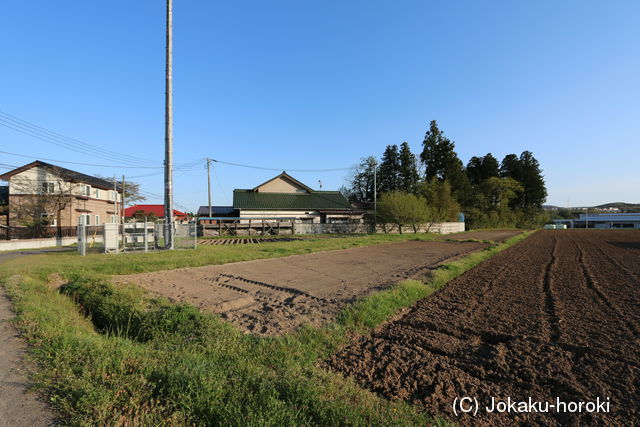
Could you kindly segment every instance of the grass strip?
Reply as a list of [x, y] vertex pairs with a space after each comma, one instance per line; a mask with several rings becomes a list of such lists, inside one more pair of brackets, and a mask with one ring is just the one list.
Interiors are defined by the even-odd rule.
[[[70, 425], [101, 424], [180, 425], [184, 424], [227, 425], [316, 425], [335, 424], [358, 425], [421, 425], [445, 422], [431, 418], [403, 402], [389, 402], [361, 388], [351, 380], [318, 368], [316, 364], [348, 342], [353, 333], [366, 333], [416, 301], [440, 288], [449, 280], [525, 237], [521, 235], [436, 269], [429, 282], [404, 281], [388, 289], [371, 295], [345, 309], [334, 324], [321, 328], [304, 327], [294, 333], [273, 339], [242, 334], [230, 324], [186, 304], [173, 304], [161, 298], [152, 298], [134, 286], [113, 286], [104, 272], [107, 264], [98, 258], [73, 269], [63, 261], [55, 269], [50, 263], [19, 272], [5, 271], [0, 278], [10, 294], [17, 314], [17, 323], [29, 341], [39, 369], [35, 379], [38, 386], [44, 388], [52, 404]], [[60, 292], [47, 286], [46, 278], [52, 271], [62, 275], [70, 282]], [[167, 265], [162, 255], [151, 254], [161, 258], [141, 267], [146, 270]], [[122, 261], [123, 257], [104, 257]]]

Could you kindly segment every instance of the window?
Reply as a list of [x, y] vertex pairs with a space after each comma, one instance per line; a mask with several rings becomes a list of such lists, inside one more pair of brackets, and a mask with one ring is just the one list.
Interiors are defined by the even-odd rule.
[[90, 189], [91, 189], [89, 185], [80, 185], [80, 195], [85, 196], [90, 196]]
[[100, 197], [100, 190], [96, 188], [95, 191], [95, 198], [99, 199]]
[[100, 215], [95, 215], [95, 225], [100, 225]]
[[40, 215], [42, 223], [45, 226], [55, 226], [57, 225], [55, 216], [53, 214], [45, 213], [41, 213]]
[[91, 223], [91, 216], [88, 214], [81, 214], [79, 217], [79, 222], [78, 220], [79, 225], [90, 225]]
[[41, 193], [44, 194], [53, 194], [55, 191], [55, 182], [42, 182], [41, 185]]
[[116, 223], [116, 217], [115, 215], [111, 215], [110, 218], [110, 222], [112, 223]]

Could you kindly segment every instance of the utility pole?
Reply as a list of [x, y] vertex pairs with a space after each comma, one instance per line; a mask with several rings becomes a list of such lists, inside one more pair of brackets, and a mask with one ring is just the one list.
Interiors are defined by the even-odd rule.
[[212, 213], [211, 188], [211, 180], [210, 173], [211, 163], [212, 159], [209, 158], [205, 158], [207, 163], [207, 167], [208, 187], [208, 207], [209, 215], [210, 219], [213, 216]]
[[114, 216], [116, 219], [115, 223], [118, 223], [119, 218], [119, 211], [117, 198], [118, 194], [117, 189], [117, 184], [116, 175], [114, 174], [113, 178], [114, 188], [113, 186], [114, 196]]
[[174, 246], [172, 231], [173, 229], [173, 192], [172, 177], [173, 155], [173, 131], [172, 108], [172, 14], [172, 0], [167, 0], [166, 19], [166, 80], [165, 103], [165, 192], [164, 196], [165, 226], [165, 248], [173, 250]]
[[123, 175], [122, 178], [122, 189], [121, 216], [121, 223], [124, 224], [125, 216], [125, 175]]
[[377, 231], [377, 161], [374, 160], [373, 164], [374, 170], [374, 192], [373, 196], [374, 200], [374, 233], [378, 232]]

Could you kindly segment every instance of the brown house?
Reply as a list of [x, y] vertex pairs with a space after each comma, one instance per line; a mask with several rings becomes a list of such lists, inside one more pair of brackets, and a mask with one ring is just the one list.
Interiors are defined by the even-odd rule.
[[74, 227], [79, 224], [100, 225], [107, 223], [119, 222], [119, 211], [121, 204], [120, 187], [115, 188], [112, 182], [40, 161], [36, 161], [0, 175], [0, 179], [8, 182], [5, 200], [6, 224], [15, 227]]

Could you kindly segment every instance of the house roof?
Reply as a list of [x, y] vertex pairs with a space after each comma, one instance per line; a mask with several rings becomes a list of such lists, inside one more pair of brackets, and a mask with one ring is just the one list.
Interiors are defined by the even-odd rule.
[[[125, 208], [125, 218], [133, 217], [136, 212], [141, 211], [145, 212], [147, 214], [153, 214], [158, 218], [164, 217], [164, 205], [156, 204], [139, 204]], [[188, 216], [185, 213], [174, 209], [174, 216], [182, 217], [183, 216]]]
[[284, 170], [282, 173], [260, 184], [252, 189], [254, 191], [259, 191], [260, 187], [264, 186], [269, 183], [276, 180], [281, 179], [289, 180], [294, 184], [309, 192], [313, 192], [314, 190], [294, 178], [288, 174]]
[[[57, 175], [72, 182], [80, 182], [91, 185], [93, 187], [109, 190], [114, 188], [113, 182], [100, 178], [78, 172], [58, 166], [37, 160], [30, 163], [0, 175], [0, 179], [7, 181], [15, 175], [35, 167], [40, 167], [50, 170], [52, 173]], [[116, 184], [117, 191], [121, 191], [120, 185]]]
[[[229, 215], [234, 213], [235, 209], [231, 206], [212, 206], [212, 213], [215, 217], [215, 215]], [[197, 216], [209, 216], [209, 206], [200, 206], [197, 212]]]
[[339, 191], [312, 191], [308, 193], [266, 193], [245, 189], [235, 189], [233, 197], [233, 207], [236, 209], [255, 209], [278, 210], [322, 210], [326, 209], [337, 210], [350, 210], [351, 206], [345, 197]]

